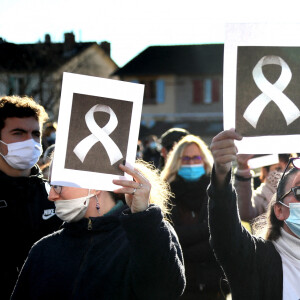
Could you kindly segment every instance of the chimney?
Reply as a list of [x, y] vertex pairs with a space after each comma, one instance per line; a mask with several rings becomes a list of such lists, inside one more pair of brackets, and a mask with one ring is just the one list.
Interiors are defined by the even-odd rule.
[[50, 34], [45, 34], [45, 44], [51, 44], [51, 38]]
[[110, 43], [106, 41], [104, 41], [100, 43], [100, 48], [102, 48], [106, 54], [110, 57], [111, 47]]
[[73, 33], [71, 32], [69, 33], [65, 33], [64, 36], [64, 53], [67, 54], [67, 53], [72, 51], [75, 47], [76, 42], [75, 41], [75, 37]]

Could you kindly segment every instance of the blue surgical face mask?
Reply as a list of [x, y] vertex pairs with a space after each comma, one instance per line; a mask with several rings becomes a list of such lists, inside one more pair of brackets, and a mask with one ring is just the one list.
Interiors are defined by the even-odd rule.
[[157, 143], [153, 141], [153, 143], [152, 141], [149, 145], [150, 149], [154, 149], [153, 150], [157, 148]]
[[178, 171], [178, 175], [180, 176], [187, 181], [197, 181], [201, 176], [205, 174], [205, 169], [203, 164], [195, 164], [193, 165], [182, 165]]
[[284, 204], [285, 203], [279, 202], [290, 209], [290, 213], [289, 217], [285, 220], [286, 225], [289, 227], [292, 232], [300, 238], [300, 203], [289, 203], [289, 206], [288, 206]]

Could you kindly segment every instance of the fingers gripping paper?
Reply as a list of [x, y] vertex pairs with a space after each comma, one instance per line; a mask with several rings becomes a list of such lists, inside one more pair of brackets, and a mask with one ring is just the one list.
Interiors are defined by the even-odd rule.
[[144, 85], [117, 80], [69, 73], [64, 73], [62, 88], [54, 157], [52, 164], [51, 184], [56, 185], [111, 191], [115, 190], [118, 186], [113, 183], [113, 179], [132, 180], [131, 176], [120, 169], [118, 164], [124, 161], [126, 165], [134, 165], [136, 154], [144, 91]]

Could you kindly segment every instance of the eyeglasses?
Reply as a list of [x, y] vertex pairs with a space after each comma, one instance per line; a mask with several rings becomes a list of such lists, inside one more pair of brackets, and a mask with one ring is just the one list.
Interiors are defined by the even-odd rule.
[[[281, 181], [284, 177], [286, 173], [289, 169], [290, 164], [292, 163], [293, 167], [297, 169], [300, 169], [300, 157], [294, 157], [290, 158], [282, 175], [280, 180], [278, 184], [279, 185]], [[296, 187], [292, 187], [291, 190], [290, 190], [279, 198], [277, 201], [281, 201], [284, 198], [290, 193], [293, 192], [295, 198], [299, 201], [300, 201], [300, 186], [294, 186]]]
[[299, 201], [300, 201], [300, 186], [294, 186], [296, 187], [292, 187], [291, 190], [286, 193], [277, 200], [280, 201], [284, 198], [289, 194], [292, 192], [293, 192], [295, 198]]
[[200, 156], [192, 156], [194, 157], [186, 156], [182, 156], [181, 159], [182, 162], [185, 163], [189, 163], [191, 161], [198, 162], [202, 162], [202, 157]]
[[289, 168], [289, 167], [292, 162], [293, 167], [299, 169], [300, 169], [300, 157], [293, 157], [291, 158], [290, 158], [281, 177], [281, 181], [284, 177], [286, 172]]
[[61, 194], [63, 186], [55, 185], [50, 185], [53, 189], [55, 192], [56, 193], [59, 195]]

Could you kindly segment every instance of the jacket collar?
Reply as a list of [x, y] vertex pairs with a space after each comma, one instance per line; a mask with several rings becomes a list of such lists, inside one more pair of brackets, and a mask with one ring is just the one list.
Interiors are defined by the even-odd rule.
[[62, 226], [62, 228], [65, 228], [67, 233], [74, 235], [78, 235], [85, 234], [89, 232], [99, 232], [110, 231], [121, 224], [119, 219], [122, 214], [122, 212], [129, 208], [121, 201], [116, 204], [112, 210], [103, 216], [99, 217], [95, 217], [85, 218], [82, 219], [77, 222], [73, 222], [69, 223], [65, 222]]
[[[41, 179], [43, 178], [43, 176], [42, 172], [37, 164], [32, 167], [31, 172], [29, 176], [30, 179], [32, 177], [37, 177]], [[12, 177], [7, 175], [2, 171], [0, 169], [0, 178], [3, 179], [12, 179], [17, 180], [21, 178], [27, 178], [29, 177], [23, 177], [25, 176], [19, 177]]]

